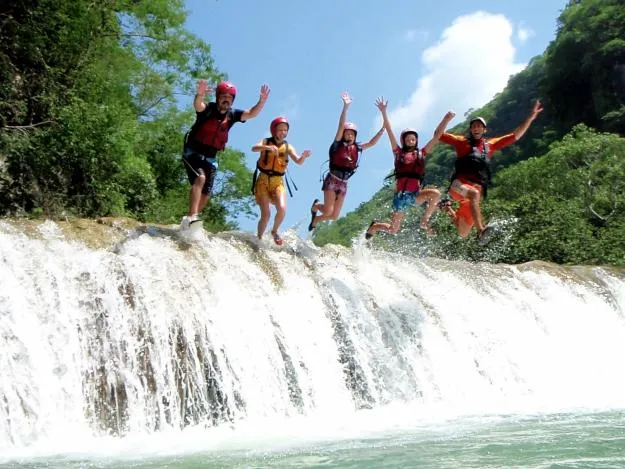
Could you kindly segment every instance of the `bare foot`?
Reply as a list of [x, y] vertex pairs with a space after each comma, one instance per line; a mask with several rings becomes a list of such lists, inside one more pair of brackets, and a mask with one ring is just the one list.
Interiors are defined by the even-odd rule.
[[427, 224], [423, 223], [421, 224], [420, 225], [420, 229], [426, 232], [426, 234], [430, 235], [434, 235], [435, 233], [435, 232], [432, 227]]

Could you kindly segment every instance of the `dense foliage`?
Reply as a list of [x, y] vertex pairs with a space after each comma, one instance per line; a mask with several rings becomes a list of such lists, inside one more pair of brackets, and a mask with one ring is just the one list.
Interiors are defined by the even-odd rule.
[[[192, 112], [179, 110], [179, 96], [193, 94], [195, 79], [201, 77], [215, 81], [221, 76], [214, 68], [209, 45], [184, 29], [185, 13], [183, 0], [109, 0], [101, 2], [82, 0], [25, 0], [20, 2], [5, 2], [0, 9], [0, 214], [43, 214], [49, 217], [76, 216], [123, 215], [163, 222], [178, 221], [187, 208], [188, 187], [180, 156], [183, 135], [193, 121]], [[250, 172], [245, 166], [243, 153], [229, 149], [221, 158], [222, 180], [207, 218], [215, 229], [229, 228], [228, 216], [234, 208], [250, 209], [249, 186]]]

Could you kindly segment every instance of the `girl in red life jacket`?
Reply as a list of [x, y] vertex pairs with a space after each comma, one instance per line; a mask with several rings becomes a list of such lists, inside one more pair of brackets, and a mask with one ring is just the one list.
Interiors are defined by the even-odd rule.
[[[348, 93], [342, 93], [343, 107], [334, 141], [329, 149], [329, 171], [323, 182], [322, 189], [325, 198], [322, 205], [318, 199], [314, 199], [311, 209], [311, 221], [308, 228], [311, 232], [319, 222], [338, 219], [347, 191], [347, 180], [355, 173], [358, 166], [360, 154], [363, 150], [370, 148], [376, 144], [384, 132], [384, 127], [367, 143], [356, 143], [357, 129], [355, 124], [346, 121], [348, 109], [352, 101]], [[322, 215], [316, 215], [319, 210]]]
[[420, 188], [425, 172], [425, 159], [444, 131], [447, 125], [456, 115], [452, 112], [448, 112], [436, 128], [433, 138], [419, 151], [418, 144], [418, 133], [413, 129], [405, 129], [400, 136], [401, 147], [397, 142], [387, 115], [387, 102], [379, 97], [375, 104], [381, 111], [385, 127], [393, 150], [396, 185], [395, 193], [393, 199], [393, 212], [389, 223], [383, 223], [372, 221], [365, 235], [366, 239], [370, 239], [377, 231], [383, 231], [395, 234], [399, 229], [408, 208], [428, 202], [419, 226], [429, 234], [433, 233], [428, 221], [436, 209], [441, 196], [440, 191], [434, 188]]

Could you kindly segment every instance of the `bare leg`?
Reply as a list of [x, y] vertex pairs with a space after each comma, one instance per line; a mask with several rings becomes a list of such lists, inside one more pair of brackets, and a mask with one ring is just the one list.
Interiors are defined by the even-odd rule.
[[318, 222], [326, 221], [332, 219], [332, 214], [336, 211], [335, 204], [340, 200], [339, 212], [342, 205], [345, 196], [337, 196], [336, 192], [332, 190], [324, 190], [324, 204], [316, 204], [315, 209], [322, 212], [322, 214], [315, 217], [313, 224], [314, 227]]
[[210, 200], [210, 196], [208, 195], [202, 194], [200, 198], [199, 205], [199, 212], [197, 213], [201, 213], [207, 205]]
[[478, 231], [478, 234], [483, 232], [485, 228], [482, 218], [480, 205], [481, 199], [481, 192], [477, 189], [472, 189], [467, 192], [467, 197], [470, 201], [470, 205], [473, 218], [475, 222], [475, 226]]
[[459, 217], [458, 218], [456, 225], [457, 230], [459, 235], [464, 238], [465, 237], [470, 233], [474, 225], [473, 224], [469, 224], [463, 219]]
[[445, 205], [440, 209], [447, 214], [456, 228], [458, 233], [461, 237], [466, 237], [470, 232], [474, 224], [469, 224], [462, 218], [458, 216], [456, 211], [452, 207], [450, 203], [449, 205]]
[[286, 194], [284, 190], [278, 190], [273, 201], [276, 207], [276, 214], [274, 220], [273, 227], [271, 231], [274, 235], [278, 233], [279, 228], [285, 217], [286, 213]]
[[438, 207], [438, 203], [441, 197], [440, 191], [436, 189], [431, 188], [427, 189], [423, 189], [416, 198], [416, 204], [419, 205], [425, 202], [429, 203], [421, 219], [420, 223], [420, 227], [424, 230], [429, 234], [434, 234], [434, 232], [429, 225], [429, 221], [431, 217]]
[[396, 234], [398, 232], [404, 217], [404, 212], [393, 212], [390, 223], [376, 222], [372, 223], [366, 233], [372, 236], [379, 231], [384, 231], [392, 234]]
[[264, 233], [268, 224], [270, 216], [270, 199], [266, 197], [263, 197], [259, 200], [257, 200], [261, 213], [257, 228], [257, 235], [258, 239], [262, 239]]
[[206, 177], [203, 171], [200, 168], [198, 177], [195, 180], [191, 188], [190, 195], [190, 202], [188, 216], [192, 216], [197, 215], [200, 211], [200, 203], [202, 198], [206, 196], [206, 202], [204, 202], [204, 207], [208, 201], [208, 196], [202, 195], [202, 190], [206, 180]]
[[334, 208], [330, 217], [331, 220], [336, 220], [338, 219], [345, 199], [345, 195], [339, 195], [336, 200], [335, 205], [334, 203]]

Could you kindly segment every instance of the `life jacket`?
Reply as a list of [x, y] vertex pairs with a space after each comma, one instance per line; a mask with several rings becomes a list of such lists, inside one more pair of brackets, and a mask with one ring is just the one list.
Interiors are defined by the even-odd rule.
[[394, 175], [396, 179], [405, 178], [414, 179], [418, 179], [421, 183], [425, 175], [425, 159], [423, 153], [418, 149], [408, 152], [402, 150], [395, 156], [394, 167]]
[[206, 115], [205, 120], [201, 123], [198, 121], [192, 128], [190, 132], [189, 138], [200, 144], [212, 147], [219, 151], [224, 149], [228, 140], [229, 131], [234, 123], [233, 110], [231, 109], [222, 117], [216, 108], [212, 108]]
[[329, 155], [329, 166], [331, 174], [343, 180], [348, 180], [356, 171], [360, 154], [363, 150], [360, 144], [356, 142], [351, 144], [347, 144], [341, 141], [339, 145], [334, 144], [330, 146]]
[[265, 139], [263, 143], [265, 145], [272, 144], [278, 146], [278, 155], [272, 152], [266, 151], [261, 152], [261, 154], [257, 162], [257, 169], [261, 172], [270, 176], [284, 176], [289, 161], [288, 152], [288, 143], [285, 139], [279, 147], [273, 137], [270, 138]]
[[[283, 140], [282, 144], [278, 147], [278, 155], [272, 152], [267, 151], [263, 151], [258, 159], [252, 181], [252, 194], [255, 194], [255, 186], [258, 175], [258, 171], [271, 177], [276, 176], [280, 177], [285, 176], [289, 160], [288, 150], [289, 146], [287, 141]], [[263, 145], [273, 144], [277, 146], [278, 145], [273, 137], [263, 140]], [[285, 180], [288, 191], [291, 197], [293, 196], [288, 177]], [[297, 187], [291, 178], [291, 183], [294, 187], [297, 191]]]
[[474, 183], [478, 184], [482, 187], [484, 199], [486, 197], [487, 187], [490, 182], [491, 176], [491, 172], [489, 166], [490, 161], [488, 157], [490, 144], [483, 138], [483, 147], [481, 150], [477, 147], [479, 142], [471, 138], [469, 141], [471, 148], [467, 154], [457, 157], [455, 163], [454, 170], [451, 177], [451, 182], [460, 177]]

